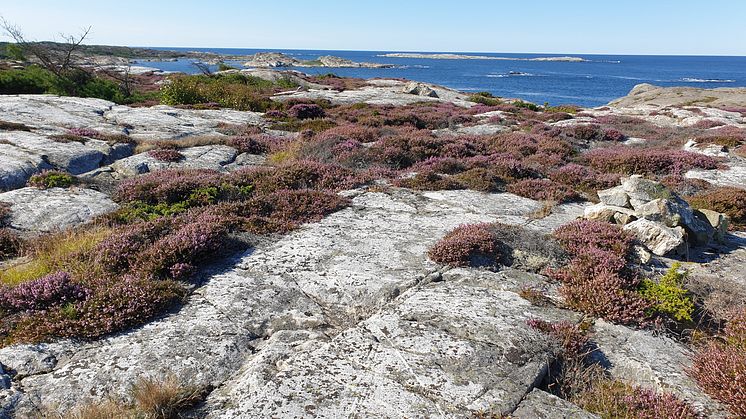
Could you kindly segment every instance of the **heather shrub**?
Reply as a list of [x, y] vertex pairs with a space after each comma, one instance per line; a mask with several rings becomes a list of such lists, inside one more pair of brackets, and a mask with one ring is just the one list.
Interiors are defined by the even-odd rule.
[[3, 201], [0, 201], [0, 226], [4, 226], [7, 220], [10, 216], [12, 212], [11, 208], [11, 204]]
[[500, 105], [504, 103], [501, 98], [494, 97], [491, 93], [487, 92], [479, 92], [469, 96], [467, 99], [468, 101], [488, 106], [493, 106]]
[[600, 148], [591, 150], [583, 154], [583, 158], [594, 168], [603, 172], [626, 174], [650, 174], [657, 175], [680, 174], [693, 168], [708, 169], [716, 169], [718, 164], [716, 159], [705, 155], [678, 150], [666, 150], [647, 148], [640, 148], [625, 146], [615, 146], [617, 147]]
[[349, 206], [350, 200], [333, 193], [323, 191], [303, 190], [280, 190], [263, 195], [259, 195], [244, 203], [226, 206], [217, 210], [220, 213], [234, 214], [239, 217], [243, 229], [258, 234], [285, 232], [292, 230], [304, 223], [317, 221], [329, 214]]
[[16, 257], [19, 253], [21, 248], [21, 241], [16, 233], [9, 229], [0, 227], [0, 261], [2, 261]]
[[692, 126], [693, 128], [702, 129], [708, 129], [718, 127], [725, 125], [723, 122], [713, 120], [709, 119], [702, 119]]
[[[166, 203], [171, 204], [186, 201], [194, 191], [200, 189], [219, 188], [224, 184], [226, 176], [216, 171], [204, 169], [177, 169], [175, 170], [162, 170], [125, 180], [120, 183], [114, 196], [117, 201], [124, 202], [139, 201], [151, 204]], [[250, 187], [250, 183], [240, 183], [235, 179], [231, 179], [230, 184], [240, 188]]]
[[605, 133], [598, 125], [590, 124], [583, 124], [581, 125], [575, 125], [573, 128], [573, 136], [577, 139], [585, 141], [598, 140], [605, 139]]
[[89, 291], [83, 287], [71, 282], [70, 275], [66, 272], [58, 272], [30, 281], [26, 282], [11, 288], [0, 286], [0, 309], [11, 312], [18, 311], [36, 311], [47, 310], [53, 307], [60, 306], [85, 299]]
[[184, 155], [177, 150], [173, 149], [164, 148], [162, 149], [156, 149], [148, 151], [148, 156], [149, 156], [159, 161], [166, 162], [178, 162], [184, 159]]
[[597, 350], [589, 337], [584, 324], [578, 325], [567, 322], [550, 323], [542, 320], [532, 319], [527, 322], [529, 326], [549, 336], [555, 344], [554, 358], [542, 385], [546, 390], [604, 418], [645, 418], [649, 419], [666, 418], [674, 419], [689, 418], [694, 419], [700, 417], [692, 406], [670, 393], [657, 393], [652, 390], [629, 385], [617, 380], [611, 379], [601, 366], [594, 354]]
[[432, 102], [424, 102], [401, 106], [356, 104], [350, 105], [342, 105], [327, 111], [327, 115], [340, 122], [352, 123], [372, 127], [397, 126], [409, 126], [421, 130], [445, 129], [460, 124], [471, 122], [473, 118], [468, 109], [462, 108], [450, 103]]
[[627, 137], [620, 131], [612, 128], [608, 128], [603, 130], [602, 140], [606, 141], [619, 142], [625, 141]]
[[670, 393], [657, 393], [653, 390], [630, 385], [617, 380], [602, 380], [576, 396], [572, 401], [584, 409], [597, 414], [604, 418], [672, 419], [696, 419], [701, 416], [689, 404]]
[[652, 305], [637, 292], [639, 281], [635, 274], [626, 269], [626, 260], [630, 254], [633, 240], [617, 226], [608, 223], [584, 220], [579, 220], [561, 227], [555, 231], [555, 236], [573, 258], [567, 267], [560, 269], [547, 271], [549, 275], [563, 284], [560, 290], [571, 308], [615, 322], [626, 324], [638, 324], [645, 323]]
[[742, 309], [733, 316], [726, 326], [722, 341], [713, 341], [701, 347], [694, 357], [692, 367], [688, 372], [710, 396], [725, 404], [735, 417], [746, 417], [746, 388], [743, 384], [743, 379], [746, 375], [746, 310]]
[[465, 186], [460, 183], [452, 177], [446, 175], [442, 175], [431, 171], [424, 171], [403, 178], [395, 179], [393, 183], [395, 186], [417, 190], [429, 191], [446, 190], [456, 190], [465, 189]]
[[308, 119], [323, 118], [325, 115], [324, 109], [320, 106], [316, 104], [296, 104], [288, 109], [288, 115], [294, 118], [303, 120], [304, 119]]
[[498, 192], [504, 189], [505, 181], [494, 171], [483, 168], [474, 168], [467, 171], [457, 174], [453, 178], [457, 183], [469, 189], [485, 192]]
[[639, 292], [644, 298], [654, 304], [653, 311], [664, 314], [677, 321], [684, 322], [690, 322], [693, 320], [694, 304], [688, 292], [683, 286], [684, 281], [686, 277], [686, 272], [681, 272], [681, 263], [674, 263], [670, 269], [660, 278], [658, 282], [648, 279], [641, 280]]
[[46, 189], [58, 187], [63, 188], [69, 187], [77, 183], [77, 179], [68, 173], [55, 170], [47, 170], [30, 177], [28, 182], [28, 186], [35, 187], [41, 189]]
[[490, 266], [495, 265], [500, 256], [498, 250], [499, 244], [490, 224], [474, 224], [460, 226], [447, 234], [429, 250], [428, 255], [434, 262], [452, 266]]
[[553, 170], [549, 173], [549, 177], [552, 181], [575, 188], [579, 190], [588, 191], [593, 191], [606, 189], [618, 185], [620, 176], [612, 174], [602, 174], [588, 167], [573, 163], [570, 163]]
[[0, 120], [0, 130], [15, 131], [31, 131], [31, 128], [24, 124], [5, 121]]
[[525, 179], [509, 185], [507, 191], [523, 197], [536, 200], [560, 202], [568, 202], [579, 199], [578, 193], [566, 185], [557, 183], [549, 179]]
[[730, 219], [732, 225], [738, 227], [742, 227], [746, 226], [746, 190], [733, 187], [720, 187], [698, 194], [687, 199], [691, 206], [698, 209], [708, 209], [726, 214]]
[[228, 175], [229, 183], [253, 185], [255, 192], [261, 194], [287, 189], [293, 190], [302, 189], [310, 189], [338, 191], [355, 187], [364, 182], [355, 171], [336, 165], [304, 160], [281, 165], [273, 169], [263, 168], [251, 168], [236, 171]]
[[249, 136], [251, 137], [233, 137], [228, 141], [228, 145], [236, 149], [239, 153], [260, 154], [264, 154], [270, 152], [270, 148], [265, 138], [261, 137]]
[[442, 174], [456, 174], [467, 170], [467, 163], [459, 159], [448, 157], [431, 157], [412, 166], [412, 170], [416, 172], [432, 172]]

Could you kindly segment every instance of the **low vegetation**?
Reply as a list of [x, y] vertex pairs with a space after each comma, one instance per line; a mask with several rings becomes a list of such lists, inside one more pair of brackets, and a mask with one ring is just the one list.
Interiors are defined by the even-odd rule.
[[566, 322], [551, 323], [540, 320], [533, 319], [528, 322], [530, 326], [546, 334], [553, 340], [555, 347], [555, 358], [542, 385], [544, 389], [581, 407], [604, 418], [646, 418], [695, 419], [700, 417], [692, 406], [670, 393], [659, 393], [653, 390], [631, 385], [611, 377], [604, 369], [594, 354], [596, 350], [589, 336], [589, 329], [584, 325], [577, 325]]
[[28, 186], [40, 189], [61, 188], [67, 188], [76, 184], [77, 180], [74, 176], [69, 174], [69, 173], [57, 170], [46, 170], [48, 171], [43, 171], [30, 177], [28, 181]]
[[742, 228], [746, 226], [746, 190], [734, 187], [720, 187], [691, 196], [688, 200], [691, 206], [698, 209], [707, 209], [726, 214], [729, 218], [732, 226]]

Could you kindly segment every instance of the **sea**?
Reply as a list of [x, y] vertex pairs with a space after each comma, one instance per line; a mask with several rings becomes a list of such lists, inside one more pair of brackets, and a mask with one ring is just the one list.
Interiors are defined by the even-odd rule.
[[[248, 55], [260, 52], [280, 52], [301, 60], [312, 60], [324, 55], [336, 56], [359, 62], [393, 64], [394, 68], [299, 68], [295, 69], [310, 74], [333, 73], [340, 76], [367, 78], [401, 78], [437, 84], [466, 92], [489, 92], [496, 96], [522, 99], [533, 103], [554, 105], [573, 104], [588, 107], [600, 106], [625, 95], [637, 84], [648, 83], [660, 86], [685, 86], [707, 88], [746, 87], [746, 57], [708, 56], [662, 56], [555, 54], [475, 53], [460, 52], [455, 54], [509, 58], [511, 60], [400, 58], [381, 56], [398, 51], [353, 51], [203, 48], [159, 48], [164, 50], [197, 51], [237, 55]], [[163, 70], [190, 73], [198, 72], [191, 59], [181, 59], [175, 62], [166, 61], [144, 62], [138, 64]], [[541, 61], [525, 61], [532, 58], [568, 56], [584, 58], [585, 62]], [[242, 67], [242, 62], [227, 62], [233, 66]]]

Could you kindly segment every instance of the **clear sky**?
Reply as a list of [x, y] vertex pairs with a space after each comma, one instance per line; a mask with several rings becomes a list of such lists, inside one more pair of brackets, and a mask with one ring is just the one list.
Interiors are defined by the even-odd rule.
[[85, 26], [93, 27], [88, 43], [136, 46], [209, 47], [409, 51], [575, 53], [710, 55], [746, 55], [746, 0], [531, 0], [486, 1], [468, 0], [379, 0], [373, 1], [311, 0], [250, 1], [230, 0], [95, 0], [0, 0], [0, 15], [24, 29], [29, 37], [39, 40], [54, 39], [60, 33], [75, 33]]

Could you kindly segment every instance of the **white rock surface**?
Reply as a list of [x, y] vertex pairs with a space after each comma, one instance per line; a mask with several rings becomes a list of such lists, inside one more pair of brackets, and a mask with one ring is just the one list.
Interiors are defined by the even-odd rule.
[[65, 229], [85, 222], [96, 216], [115, 210], [118, 206], [106, 195], [100, 192], [89, 189], [75, 187], [70, 189], [54, 188], [44, 190], [28, 187], [3, 193], [0, 193], [0, 201], [11, 203], [11, 214], [8, 221], [10, 227], [27, 232], [46, 232]]
[[236, 150], [228, 146], [216, 145], [209, 146], [200, 146], [179, 150], [184, 158], [177, 162], [164, 162], [151, 156], [146, 152], [119, 160], [110, 166], [120, 176], [133, 176], [137, 175], [165, 169], [188, 168], [213, 169], [222, 171], [226, 169], [226, 166], [234, 162], [238, 154]]
[[89, 343], [62, 342], [44, 347], [25, 345], [0, 349], [0, 363], [11, 369], [29, 364], [29, 359], [56, 359], [51, 371], [26, 376], [18, 384], [25, 390], [18, 411], [29, 412], [34, 406], [56, 404], [62, 408], [124, 392], [137, 377], [170, 373], [196, 384], [217, 386], [205, 412], [213, 417], [348, 415], [358, 411], [382, 417], [457, 415], [490, 408], [502, 413], [514, 410], [542, 372], [548, 357], [545, 338], [525, 325], [526, 318], [566, 319], [575, 316], [567, 312], [532, 306], [503, 284], [503, 275], [477, 281], [478, 270], [468, 270], [441, 283], [437, 266], [426, 258], [426, 250], [446, 232], [463, 223], [493, 221], [526, 224], [544, 232], [582, 212], [582, 206], [572, 205], [540, 223], [529, 223], [528, 216], [540, 203], [513, 195], [455, 191], [420, 193], [396, 189], [388, 193], [363, 193], [354, 198], [353, 206], [286, 236], [271, 245], [249, 252], [234, 267], [212, 276], [179, 312], [131, 331]]
[[686, 250], [686, 244], [684, 240], [685, 232], [682, 227], [669, 228], [662, 224], [644, 219], [639, 219], [624, 226], [624, 230], [630, 232], [648, 248], [653, 253], [659, 256], [663, 256], [672, 252], [678, 254], [685, 254]]

